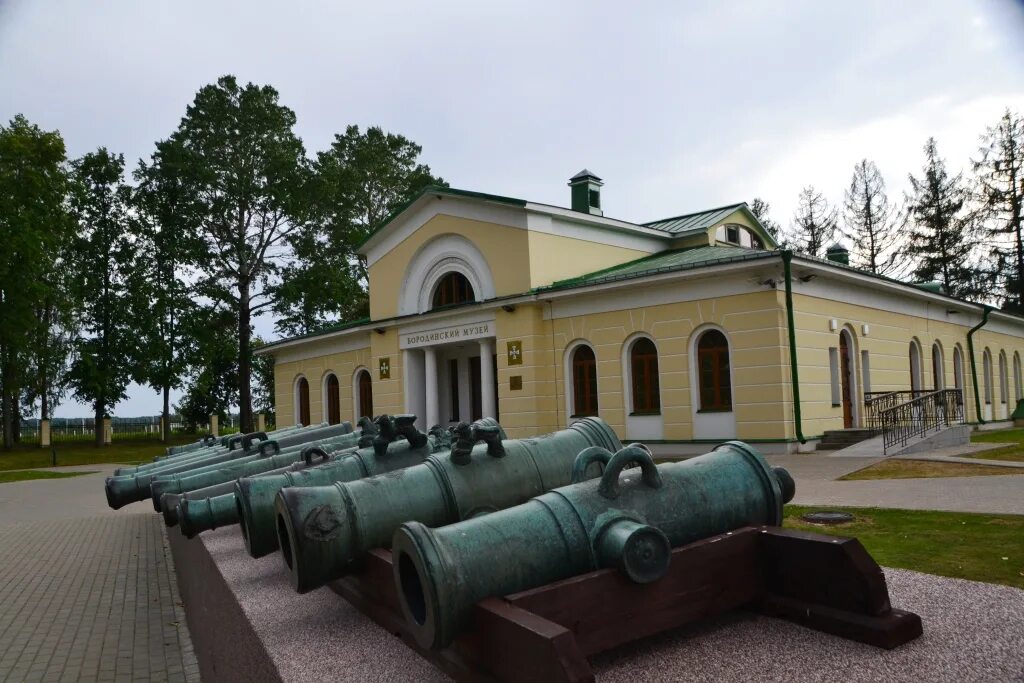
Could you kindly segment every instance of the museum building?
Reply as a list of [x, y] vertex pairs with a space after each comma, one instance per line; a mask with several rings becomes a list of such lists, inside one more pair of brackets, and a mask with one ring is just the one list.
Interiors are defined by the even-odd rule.
[[842, 247], [831, 248], [826, 260], [781, 250], [744, 202], [641, 224], [604, 217], [601, 207], [602, 180], [585, 169], [570, 180], [571, 209], [452, 188], [428, 187], [376, 229], [360, 247], [368, 268], [370, 317], [314, 334], [280, 340], [258, 351], [274, 356], [277, 426], [353, 420], [364, 415], [415, 413], [422, 428], [493, 416], [513, 438], [555, 431], [584, 416], [601, 416], [624, 441], [639, 441], [683, 452], [706, 449], [702, 444], [737, 438], [771, 451], [792, 451], [804, 442], [812, 446], [828, 431], [866, 425], [866, 397], [893, 391], [960, 389], [968, 422], [1006, 421], [1021, 396], [1024, 319], [942, 294], [938, 286], [897, 281], [852, 268]]

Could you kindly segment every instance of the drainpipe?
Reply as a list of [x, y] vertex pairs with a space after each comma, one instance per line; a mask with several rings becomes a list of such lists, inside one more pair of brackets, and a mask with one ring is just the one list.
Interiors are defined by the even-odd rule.
[[975, 326], [969, 330], [966, 336], [971, 368], [973, 386], [977, 418], [980, 425], [987, 423], [983, 416], [979, 391], [973, 342], [972, 338], [975, 333], [987, 323], [990, 313], [993, 309], [987, 305], [983, 305], [983, 313], [982, 320]]
[[803, 445], [807, 441], [803, 434], [802, 429], [800, 394], [797, 358], [795, 325], [793, 308], [792, 287], [792, 274], [791, 269], [792, 251], [787, 249], [781, 251], [784, 271], [785, 296], [788, 330], [791, 370], [791, 376], [793, 397], [795, 430], [798, 441]]

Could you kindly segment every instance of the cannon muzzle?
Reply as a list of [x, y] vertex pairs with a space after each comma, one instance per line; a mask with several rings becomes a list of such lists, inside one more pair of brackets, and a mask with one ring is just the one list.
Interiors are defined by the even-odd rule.
[[[621, 446], [613, 430], [599, 418], [585, 418], [569, 428], [540, 438], [504, 440], [491, 428], [456, 429], [456, 440], [449, 455], [431, 455], [424, 463], [381, 476], [311, 488], [283, 488], [275, 501], [280, 546], [294, 586], [298, 592], [310, 591], [357, 568], [367, 551], [390, 544], [393, 533], [403, 521], [415, 520], [431, 526], [440, 526], [512, 506], [570, 482], [574, 459], [580, 451], [594, 445], [617, 451]], [[472, 445], [479, 437], [484, 443]]]
[[[783, 504], [794, 495], [792, 479], [784, 469], [769, 467], [760, 454], [741, 442], [730, 442], [694, 459], [656, 466], [647, 450], [632, 445], [612, 455], [601, 477], [561, 487], [514, 507], [433, 529], [417, 520], [400, 525], [392, 541], [394, 579], [399, 602], [419, 645], [429, 648], [445, 648], [470, 621], [474, 604], [487, 597], [508, 595], [602, 568], [618, 569], [632, 582], [645, 583], [657, 580], [667, 572], [673, 548], [748, 525], [781, 525]], [[640, 469], [623, 470], [627, 465], [639, 463]]]

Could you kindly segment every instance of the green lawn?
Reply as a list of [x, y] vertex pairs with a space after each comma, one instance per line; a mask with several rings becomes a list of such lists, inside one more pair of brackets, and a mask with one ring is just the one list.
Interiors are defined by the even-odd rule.
[[983, 464], [897, 459], [888, 459], [840, 477], [840, 481], [891, 479], [979, 476], [1024, 475], [1024, 468], [1012, 468]]
[[1024, 427], [1004, 430], [977, 432], [972, 433], [971, 438], [972, 443], [1001, 443], [1014, 444], [1007, 447], [974, 454], [968, 456], [973, 458], [1024, 462]]
[[[134, 464], [151, 461], [154, 456], [165, 453], [167, 445], [155, 439], [132, 441], [114, 441], [111, 445], [99, 448], [91, 443], [60, 443], [56, 444], [57, 462], [59, 466], [115, 463], [126, 464]], [[0, 451], [0, 471], [47, 467], [51, 467], [51, 456], [50, 449], [43, 449], [36, 446], [23, 446], [10, 451]], [[171, 445], [195, 442], [196, 436], [184, 436], [172, 438]]]
[[73, 477], [92, 474], [96, 471], [63, 472], [42, 470], [16, 470], [14, 471], [0, 471], [0, 484], [5, 483], [41, 479], [56, 479]]
[[[870, 508], [811, 507], [786, 505], [784, 527], [857, 538], [880, 565], [913, 570], [933, 574], [1008, 585], [1024, 588], [1024, 516], [979, 514]], [[811, 525], [800, 521], [799, 517], [807, 512], [826, 509], [848, 511], [856, 516], [854, 523], [838, 526]]]

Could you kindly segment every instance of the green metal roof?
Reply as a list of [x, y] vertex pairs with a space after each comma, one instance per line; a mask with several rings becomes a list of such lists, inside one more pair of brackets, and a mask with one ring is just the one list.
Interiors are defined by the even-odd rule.
[[679, 235], [706, 230], [737, 210], [746, 206], [745, 202], [739, 203], [699, 212], [654, 221], [642, 224], [646, 227], [662, 231], [674, 235]]
[[774, 256], [778, 252], [729, 246], [703, 246], [661, 252], [629, 262], [573, 278], [555, 282], [552, 285], [536, 289], [540, 291], [564, 289], [648, 276], [666, 272], [686, 270], [716, 264], [758, 259]]

